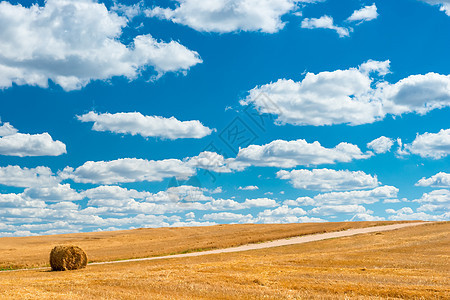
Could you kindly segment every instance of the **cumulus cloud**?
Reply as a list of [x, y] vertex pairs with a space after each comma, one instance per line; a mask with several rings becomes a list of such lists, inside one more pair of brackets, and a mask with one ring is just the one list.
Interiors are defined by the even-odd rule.
[[257, 186], [247, 186], [243, 187], [239, 186], [238, 189], [239, 190], [257, 190], [260, 188]]
[[48, 133], [36, 134], [28, 134], [17, 133], [0, 137], [0, 155], [25, 157], [26, 156], [58, 156], [66, 153], [66, 145], [59, 141], [54, 141]]
[[152, 195], [151, 193], [146, 191], [142, 192], [132, 189], [123, 188], [118, 186], [107, 186], [103, 185], [94, 188], [83, 191], [81, 194], [86, 197], [92, 200], [103, 199], [123, 200], [126, 199], [143, 199]]
[[343, 142], [332, 148], [325, 148], [318, 142], [309, 143], [302, 139], [290, 141], [280, 140], [276, 140], [262, 146], [256, 145], [251, 145], [245, 148], [240, 149], [235, 159], [229, 160], [228, 164], [231, 169], [242, 170], [250, 166], [260, 166], [284, 168], [292, 168], [301, 165], [309, 165], [332, 164], [339, 162], [349, 162], [358, 159], [367, 159], [373, 154], [369, 153], [362, 153], [360, 149], [355, 145]]
[[390, 151], [391, 147], [393, 146], [394, 142], [393, 140], [384, 136], [382, 136], [368, 143], [367, 146], [368, 148], [373, 150], [378, 154], [385, 153], [389, 151]]
[[254, 219], [252, 215], [250, 214], [245, 215], [228, 212], [222, 212], [218, 213], [214, 213], [206, 214], [202, 217], [203, 220], [224, 221], [242, 223], [249, 223], [253, 221]]
[[185, 179], [195, 174], [195, 169], [188, 166], [182, 161], [177, 159], [169, 159], [157, 161], [133, 158], [124, 158], [111, 161], [88, 161], [81, 166], [75, 169], [67, 167], [59, 173], [60, 177], [64, 179], [73, 179], [75, 182], [88, 183], [113, 184], [123, 182], [161, 181], [165, 178], [177, 177]]
[[399, 151], [396, 152], [400, 155], [415, 154], [425, 158], [440, 159], [445, 157], [450, 154], [450, 129], [443, 129], [436, 133], [425, 133], [420, 135], [418, 134], [415, 139], [411, 144], [406, 144], [402, 146], [401, 140], [398, 140], [399, 146]]
[[2, 124], [0, 120], [0, 137], [8, 136], [9, 135], [13, 135], [17, 133], [18, 131], [18, 130], [14, 128], [11, 124], [7, 122]]
[[4, 167], [0, 167], [0, 184], [8, 186], [17, 187], [43, 187], [54, 186], [58, 184], [59, 180], [53, 173], [51, 169], [47, 167], [41, 166], [34, 168], [23, 168], [19, 166], [8, 166]]
[[182, 160], [176, 159], [152, 160], [133, 158], [125, 158], [109, 161], [89, 161], [76, 168], [67, 167], [58, 173], [62, 180], [70, 179], [76, 182], [83, 183], [111, 184], [148, 181], [149, 182], [161, 181], [168, 178], [186, 179], [196, 174], [197, 169], [205, 169], [217, 172], [232, 172], [226, 165], [224, 157], [216, 153], [205, 151], [196, 156], [186, 158]]
[[277, 172], [277, 177], [281, 179], [288, 180], [296, 188], [301, 189], [322, 191], [364, 189], [377, 187], [379, 183], [376, 176], [372, 176], [361, 171], [336, 170], [326, 169], [300, 170], [293, 170], [291, 171], [281, 170]]
[[424, 193], [420, 199], [414, 200], [414, 202], [425, 203], [449, 203], [450, 201], [450, 190], [445, 189], [441, 189], [439, 190], [435, 190], [429, 193]]
[[108, 131], [118, 133], [136, 135], [140, 135], [144, 137], [156, 137], [173, 140], [183, 138], [202, 138], [210, 134], [213, 130], [205, 126], [199, 120], [187, 121], [178, 121], [175, 117], [167, 118], [156, 116], [145, 116], [137, 112], [109, 114], [111, 113], [98, 114], [92, 111], [83, 115], [76, 117], [83, 122], [94, 122], [92, 129], [96, 131]]
[[55, 186], [45, 187], [36, 186], [29, 188], [27, 188], [22, 195], [24, 197], [27, 199], [36, 199], [46, 201], [54, 201], [58, 202], [67, 201], [73, 201], [82, 200], [83, 196], [75, 190], [71, 188], [69, 184], [59, 184]]
[[269, 33], [273, 33], [277, 32], [283, 28], [285, 24], [281, 19], [282, 16], [297, 9], [299, 3], [310, 3], [319, 2], [322, 0], [217, 0], [213, 1], [185, 0], [176, 0], [177, 4], [174, 9], [160, 7], [156, 6], [145, 11], [148, 17], [155, 17], [165, 20], [169, 20], [175, 23], [188, 26], [198, 31], [224, 33], [238, 31], [259, 31]]
[[372, 214], [373, 212], [360, 205], [322, 205], [324, 206], [316, 207], [314, 208], [309, 211], [310, 214], [322, 216], [330, 216], [340, 214]]
[[319, 28], [335, 30], [338, 34], [340, 37], [344, 37], [349, 36], [349, 29], [342, 27], [336, 26], [332, 17], [326, 15], [319, 18], [306, 18], [302, 21], [301, 26], [303, 28], [310, 29], [314, 29]]
[[91, 80], [106, 80], [115, 76], [123, 76], [129, 79], [136, 79], [144, 69], [152, 69], [160, 76], [167, 72], [186, 72], [191, 67], [202, 62], [197, 52], [192, 51], [175, 41], [165, 42], [156, 40], [150, 35], [137, 35], [130, 44], [126, 45], [120, 41], [123, 29], [127, 27], [128, 19], [108, 10], [103, 3], [91, 0], [47, 0], [43, 6], [33, 5], [26, 7], [4, 1], [0, 3], [0, 52], [2, 56], [0, 63], [0, 88], [11, 87], [13, 83], [20, 85], [32, 85], [47, 88], [50, 80], [67, 91], [79, 89], [87, 85]]
[[[412, 75], [393, 84], [386, 82], [381, 75], [388, 73], [389, 61], [381, 62], [369, 61], [356, 68], [350, 68], [346, 70], [337, 70], [329, 72], [321, 72], [317, 74], [307, 73], [303, 80], [297, 82], [290, 79], [280, 79], [275, 82], [256, 87], [249, 91], [249, 95], [244, 99], [240, 101], [241, 105], [253, 104], [260, 114], [272, 114], [277, 116], [276, 123], [280, 124], [307, 125], [318, 126], [340, 124], [358, 125], [371, 123], [382, 120], [388, 115], [398, 116], [407, 113], [416, 113], [422, 115], [432, 110], [450, 106], [450, 76], [433, 73], [428, 73], [424, 75]], [[260, 97], [261, 93], [266, 97]]]
[[439, 6], [440, 10], [444, 12], [449, 16], [450, 16], [450, 0], [420, 0], [423, 2], [427, 3], [431, 5], [434, 5]]
[[434, 187], [438, 187], [445, 188], [450, 187], [450, 173], [440, 172], [428, 178], [424, 177], [418, 181], [415, 185], [417, 186]]
[[369, 6], [366, 6], [358, 10], [355, 10], [352, 14], [347, 20], [347, 21], [356, 22], [360, 21], [358, 22], [370, 21], [377, 18], [379, 14], [378, 15], [376, 4], [375, 6], [375, 3]]
[[408, 207], [403, 207], [403, 208], [396, 210], [392, 209], [388, 209], [387, 208], [386, 213], [390, 214], [389, 219], [394, 220], [413, 220], [436, 221], [444, 221], [449, 219], [450, 218], [450, 214], [449, 212], [445, 212], [439, 215], [432, 215], [428, 214], [423, 211], [419, 211], [420, 207], [415, 213], [412, 208]]
[[307, 205], [305, 206], [328, 205], [347, 205], [366, 204], [370, 204], [378, 202], [381, 200], [391, 200], [396, 199], [399, 190], [395, 187], [391, 186], [381, 186], [371, 190], [357, 191], [359, 190], [352, 191], [338, 192], [334, 192], [319, 194], [313, 197], [300, 197], [295, 200], [286, 200], [284, 204], [292, 206], [300, 206]]
[[254, 218], [254, 223], [291, 223], [314, 222], [324, 222], [325, 220], [318, 218], [306, 216], [306, 211], [301, 208], [297, 207], [293, 208], [284, 205], [273, 209], [268, 209], [261, 212]]

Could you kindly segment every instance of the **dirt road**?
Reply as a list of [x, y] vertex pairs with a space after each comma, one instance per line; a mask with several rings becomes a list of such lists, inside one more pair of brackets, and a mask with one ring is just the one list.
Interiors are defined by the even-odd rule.
[[[250, 244], [234, 247], [212, 250], [180, 254], [161, 256], [113, 261], [89, 263], [90, 267], [92, 265], [114, 264], [118, 263], [143, 261], [158, 260], [172, 258], [179, 258], [197, 256], [215, 254], [246, 251], [291, 245], [324, 240], [329, 239], [343, 237], [354, 236], [354, 235], [371, 233], [387, 231], [399, 229], [411, 226], [416, 226], [428, 223], [430, 222], [417, 222], [413, 223], [409, 223], [379, 226], [356, 229], [351, 229], [343, 231], [316, 234], [277, 240], [255, 244]], [[1, 271], [0, 272], [13, 272], [31, 270], [44, 270], [50, 268], [36, 268], [32, 269], [25, 269]]]
[[389, 225], [355, 229], [351, 229], [344, 231], [316, 234], [277, 240], [255, 244], [251, 244], [228, 248], [189, 253], [145, 258], [133, 259], [116, 261], [91, 263], [88, 265], [112, 264], [117, 263], [165, 259], [170, 258], [179, 258], [215, 254], [246, 251], [268, 248], [284, 246], [305, 243], [329, 239], [333, 238], [346, 237], [361, 234], [380, 232], [393, 230], [411, 226], [416, 226], [428, 223], [430, 222], [418, 222], [416, 223], [409, 223]]

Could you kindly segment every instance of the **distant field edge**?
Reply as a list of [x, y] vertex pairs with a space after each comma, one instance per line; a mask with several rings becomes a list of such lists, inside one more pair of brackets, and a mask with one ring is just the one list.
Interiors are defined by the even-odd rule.
[[[150, 257], [128, 258], [123, 258], [106, 261], [93, 261], [88, 263], [89, 266], [145, 261], [187, 257], [216, 254], [237, 252], [254, 250], [292, 245], [319, 241], [336, 238], [347, 237], [362, 234], [366, 234], [401, 229], [406, 227], [430, 224], [445, 223], [447, 222], [429, 221], [413, 220], [411, 221], [380, 221], [375, 224], [367, 222], [369, 226], [358, 228], [345, 228], [340, 230], [330, 231], [325, 230], [314, 233], [289, 236], [278, 239], [261, 241], [252, 243], [242, 244], [237, 246], [221, 248], [214, 247], [197, 249], [190, 249], [168, 254], [155, 255]], [[16, 268], [0, 269], [0, 273], [13, 272], [43, 270], [50, 270], [50, 267], [33, 267], [31, 268]], [[216, 227], [222, 225], [215, 225], [209, 227]], [[361, 224], [366, 222], [357, 222]]]

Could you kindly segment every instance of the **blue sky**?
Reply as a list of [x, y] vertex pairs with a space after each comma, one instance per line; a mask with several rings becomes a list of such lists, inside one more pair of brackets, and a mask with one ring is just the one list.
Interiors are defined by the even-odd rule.
[[300, 1], [290, 0], [140, 1], [48, 0], [48, 1], [0, 1], [0, 236], [18, 236], [145, 227], [208, 225], [226, 223], [268, 223], [403, 219], [448, 220], [450, 197], [450, 58], [450, 2], [445, 0], [353, 1]]

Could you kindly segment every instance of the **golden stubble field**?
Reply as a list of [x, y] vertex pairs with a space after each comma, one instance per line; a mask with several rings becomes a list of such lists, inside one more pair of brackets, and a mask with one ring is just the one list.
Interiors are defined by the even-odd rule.
[[0, 273], [0, 299], [7, 299], [346, 299], [450, 299], [450, 279], [450, 222], [441, 222], [400, 229], [393, 231], [333, 239], [310, 243], [237, 253], [231, 253], [185, 258], [175, 258], [155, 261], [124, 263], [109, 265], [88, 266], [87, 269], [69, 272], [50, 272], [41, 270]]
[[48, 266], [49, 253], [54, 246], [66, 244], [79, 246], [86, 251], [91, 262], [106, 261], [166, 255], [229, 247], [303, 235], [382, 225], [393, 224], [402, 222], [330, 222], [328, 223], [275, 224], [247, 224], [225, 225], [197, 227], [161, 228], [151, 228], [120, 231], [85, 233], [30, 237], [0, 238], [0, 269], [12, 269]]

